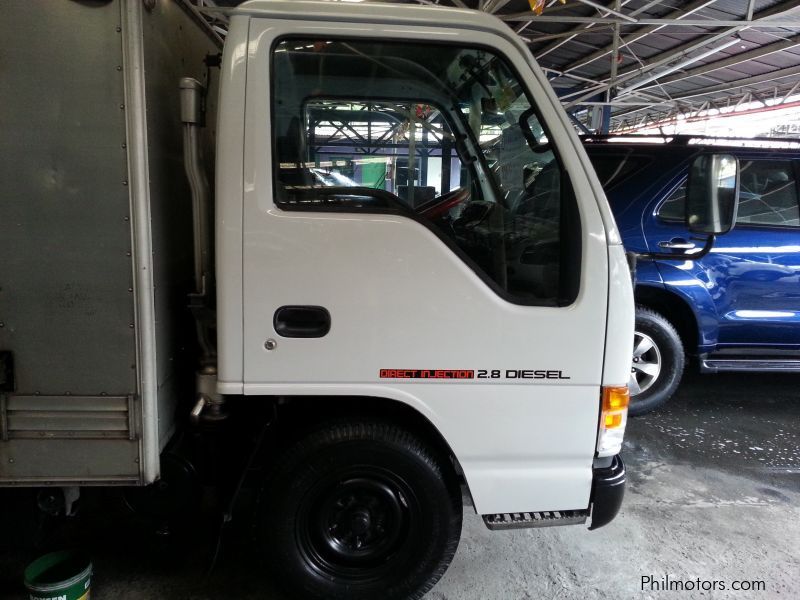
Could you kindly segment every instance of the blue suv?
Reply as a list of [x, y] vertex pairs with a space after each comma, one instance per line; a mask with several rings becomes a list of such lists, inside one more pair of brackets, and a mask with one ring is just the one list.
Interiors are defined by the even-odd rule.
[[[677, 136], [660, 143], [648, 143], [632, 138], [584, 138], [584, 144], [606, 192], [627, 250], [639, 253], [675, 253], [676, 259], [638, 260], [636, 275], [637, 316], [630, 384], [632, 397], [631, 414], [643, 414], [665, 403], [679, 386], [686, 354], [697, 358], [701, 372], [745, 371], [758, 372], [800, 372], [800, 143], [785, 143], [786, 148], [765, 147], [768, 142], [749, 142], [754, 147], [720, 146], [719, 141]], [[703, 242], [693, 239], [684, 224], [686, 182], [690, 161], [700, 153], [712, 151], [736, 155], [740, 169], [740, 200], [734, 230], [718, 236], [710, 253], [695, 261], [684, 257]]]

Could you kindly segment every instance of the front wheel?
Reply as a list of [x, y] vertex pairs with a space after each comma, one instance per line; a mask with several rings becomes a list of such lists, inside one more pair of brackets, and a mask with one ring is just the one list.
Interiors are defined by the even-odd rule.
[[684, 367], [684, 352], [681, 340], [677, 332], [670, 322], [660, 314], [647, 308], [637, 307], [636, 319], [629, 388], [631, 396], [629, 414], [635, 416], [647, 413], [661, 406], [669, 400], [679, 385]]
[[460, 488], [450, 463], [412, 433], [390, 424], [377, 421], [359, 421], [350, 423], [331, 423], [309, 434], [289, 448], [279, 460], [265, 488], [260, 530], [268, 565], [278, 583], [287, 588], [292, 598], [364, 600], [374, 598], [388, 599], [421, 598], [442, 576], [453, 557], [460, 537], [462, 514]]

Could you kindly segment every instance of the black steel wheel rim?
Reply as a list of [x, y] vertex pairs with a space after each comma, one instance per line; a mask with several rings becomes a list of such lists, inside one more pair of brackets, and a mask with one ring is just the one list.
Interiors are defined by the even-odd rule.
[[421, 514], [419, 504], [411, 487], [404, 479], [395, 473], [371, 466], [355, 466], [326, 475], [308, 492], [298, 507], [296, 532], [298, 547], [306, 562], [313, 570], [327, 577], [334, 577], [361, 583], [380, 580], [392, 570], [399, 568], [413, 557]]

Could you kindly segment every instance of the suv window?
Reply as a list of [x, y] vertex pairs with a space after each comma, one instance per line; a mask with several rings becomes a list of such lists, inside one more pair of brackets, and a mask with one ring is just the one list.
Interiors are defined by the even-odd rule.
[[[796, 182], [792, 161], [749, 160], [741, 162], [740, 191], [740, 201], [736, 223], [751, 225], [775, 225], [800, 227], [800, 207]], [[660, 218], [670, 221], [680, 221], [684, 220], [685, 190], [685, 180], [667, 199], [660, 207], [658, 213]]]
[[273, 123], [276, 179], [275, 204], [285, 210], [308, 210], [390, 212], [413, 218], [430, 228], [494, 289], [510, 301], [534, 305], [566, 305], [575, 300], [580, 276], [580, 221], [571, 188], [545, 130], [516, 75], [502, 58], [487, 50], [446, 45], [407, 44], [391, 42], [288, 38], [279, 42], [273, 49]]
[[624, 154], [610, 154], [594, 152], [590, 151], [589, 156], [602, 187], [607, 190], [623, 181], [632, 175], [638, 172], [653, 160], [649, 157], [640, 155]]
[[686, 178], [680, 185], [672, 192], [658, 210], [658, 216], [662, 219], [668, 221], [677, 221], [684, 222], [685, 216]]

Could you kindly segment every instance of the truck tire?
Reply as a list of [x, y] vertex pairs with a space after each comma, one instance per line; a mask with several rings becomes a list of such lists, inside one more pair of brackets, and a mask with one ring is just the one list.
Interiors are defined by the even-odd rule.
[[660, 314], [650, 309], [639, 306], [636, 312], [634, 344], [631, 373], [629, 385], [631, 396], [629, 414], [633, 417], [647, 413], [665, 404], [671, 397], [679, 385], [683, 372], [685, 359], [683, 346], [680, 337], [671, 323]]
[[382, 421], [361, 420], [347, 423], [331, 422], [298, 440], [279, 458], [262, 494], [259, 530], [268, 566], [277, 584], [287, 589], [290, 598], [350, 600], [420, 598], [441, 578], [452, 560], [460, 538], [462, 519], [462, 503], [459, 483], [450, 462], [409, 431]]

